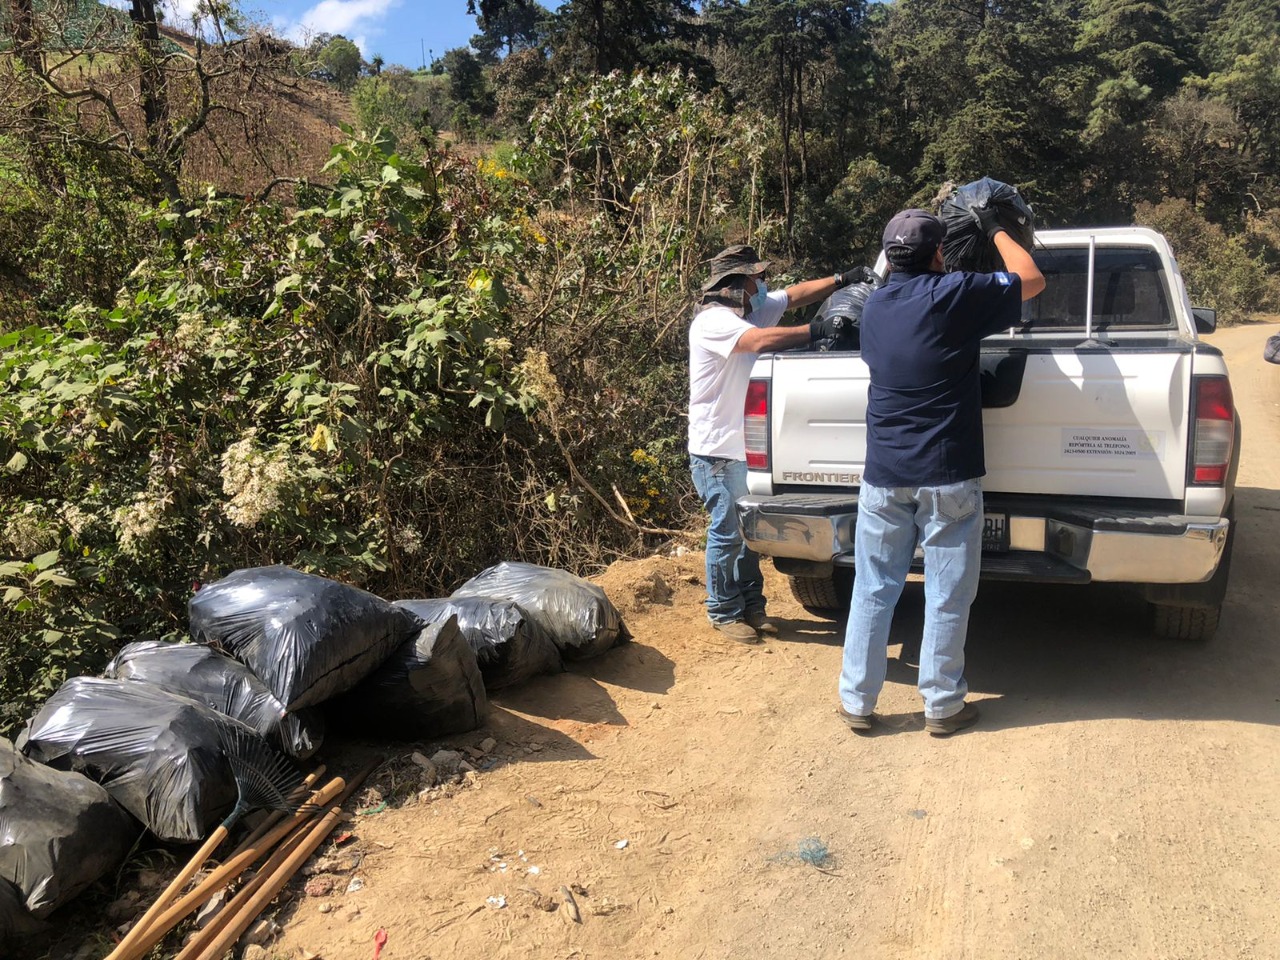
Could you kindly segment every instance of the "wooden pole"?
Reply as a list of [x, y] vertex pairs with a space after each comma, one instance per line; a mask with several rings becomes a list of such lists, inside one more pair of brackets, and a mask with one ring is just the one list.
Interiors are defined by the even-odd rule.
[[235, 915], [226, 922], [212, 942], [201, 952], [190, 960], [219, 960], [230, 946], [234, 944], [330, 833], [339, 820], [342, 804], [381, 762], [380, 758], [368, 765], [355, 775], [340, 797], [319, 822], [310, 828], [301, 842], [293, 848], [274, 871], [262, 870], [265, 878]]
[[[134, 926], [106, 960], [139, 960], [183, 918], [217, 890], [228, 883], [245, 868], [301, 824], [307, 822], [323, 807], [341, 793], [346, 785], [342, 778], [334, 778], [288, 820], [278, 824], [261, 838], [257, 846], [241, 850], [226, 861], [190, 892], [157, 914], [154, 907]], [[153, 919], [144, 926], [149, 917]]]

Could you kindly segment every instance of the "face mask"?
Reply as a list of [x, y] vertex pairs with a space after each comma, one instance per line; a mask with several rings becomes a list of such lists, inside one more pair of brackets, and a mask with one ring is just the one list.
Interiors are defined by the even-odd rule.
[[751, 296], [750, 301], [753, 312], [759, 311], [764, 305], [767, 298], [768, 290], [767, 285], [763, 279], [756, 279], [756, 292]]

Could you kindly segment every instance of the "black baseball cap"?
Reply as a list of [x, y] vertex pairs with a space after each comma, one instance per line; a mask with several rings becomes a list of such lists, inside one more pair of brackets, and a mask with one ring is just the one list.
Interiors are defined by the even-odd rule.
[[899, 212], [889, 221], [882, 238], [882, 245], [887, 259], [891, 265], [901, 267], [927, 265], [942, 242], [945, 235], [945, 227], [940, 218], [924, 210], [912, 208]]

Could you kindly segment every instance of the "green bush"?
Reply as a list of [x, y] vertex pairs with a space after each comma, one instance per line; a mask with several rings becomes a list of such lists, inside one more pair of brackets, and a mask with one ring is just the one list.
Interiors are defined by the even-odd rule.
[[304, 190], [302, 210], [211, 199], [182, 215], [159, 215], [174, 230], [169, 251], [137, 266], [112, 309], [70, 308], [59, 327], [18, 329], [0, 339], [0, 506], [6, 561], [0, 569], [6, 615], [0, 642], [7, 666], [0, 691], [7, 726], [66, 674], [99, 667], [118, 638], [141, 639], [181, 634], [191, 585], [244, 566], [276, 561], [382, 588], [459, 576], [458, 557], [471, 566], [493, 518], [457, 508], [462, 486], [472, 486], [490, 461], [507, 413], [528, 405], [504, 328], [504, 283], [524, 243], [516, 194], [493, 195], [470, 165], [443, 154], [414, 165], [390, 151], [389, 144], [364, 141], [338, 147], [329, 170], [338, 180], [332, 191]]
[[[0, 678], [0, 734], [9, 731], [67, 676], [98, 670], [123, 640], [181, 637], [192, 587], [244, 567], [279, 562], [360, 584], [384, 596], [436, 595], [495, 560], [520, 558], [583, 570], [641, 546], [644, 534], [696, 517], [684, 455], [685, 331], [694, 292], [727, 219], [742, 220], [754, 160], [738, 146], [741, 126], [678, 77], [604, 78], [565, 94], [542, 116], [531, 143], [475, 162], [438, 149], [410, 162], [387, 137], [338, 145], [326, 173], [333, 187], [299, 186], [296, 207], [209, 197], [179, 214], [162, 207], [142, 227], [162, 230], [163, 240], [129, 274], [109, 306], [68, 305], [46, 326], [26, 326], [0, 336], [0, 652], [8, 668]], [[599, 190], [597, 150], [608, 150], [608, 193]]]
[[1158, 204], [1142, 203], [1135, 210], [1135, 222], [1160, 231], [1169, 241], [1178, 260], [1190, 298], [1196, 306], [1207, 306], [1217, 309], [1220, 323], [1227, 325], [1247, 319], [1250, 313], [1267, 307], [1273, 293], [1265, 266], [1251, 251], [1248, 238], [1243, 234], [1229, 234], [1219, 225], [1209, 221], [1184, 199], [1166, 199]]

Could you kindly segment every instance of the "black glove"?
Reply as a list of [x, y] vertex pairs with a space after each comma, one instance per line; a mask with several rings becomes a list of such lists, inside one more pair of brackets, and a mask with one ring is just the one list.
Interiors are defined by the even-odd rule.
[[837, 336], [839, 325], [838, 321], [843, 320], [843, 318], [828, 317], [811, 320], [809, 326], [811, 343], [819, 341], [832, 339]]
[[834, 276], [837, 290], [853, 283], [877, 283], [879, 279], [873, 270], [865, 266], [847, 268]]
[[969, 213], [982, 232], [990, 239], [994, 239], [995, 234], [1005, 229], [999, 221], [997, 211], [990, 206], [985, 204], [981, 206], [974, 206], [969, 208]]

